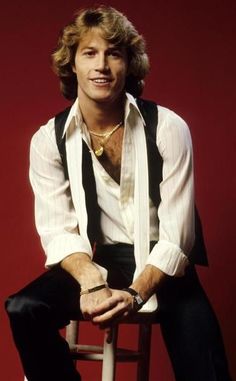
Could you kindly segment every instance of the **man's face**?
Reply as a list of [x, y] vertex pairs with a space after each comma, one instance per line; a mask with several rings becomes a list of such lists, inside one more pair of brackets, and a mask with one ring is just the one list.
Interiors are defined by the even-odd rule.
[[123, 94], [127, 73], [127, 69], [128, 65], [127, 60], [127, 54], [124, 47], [120, 48], [112, 44], [101, 36], [101, 30], [98, 28], [93, 28], [85, 34], [79, 43], [75, 57], [75, 63], [73, 69], [77, 76], [78, 84], [78, 94], [80, 101], [90, 101], [102, 103], [109, 103], [118, 99]]

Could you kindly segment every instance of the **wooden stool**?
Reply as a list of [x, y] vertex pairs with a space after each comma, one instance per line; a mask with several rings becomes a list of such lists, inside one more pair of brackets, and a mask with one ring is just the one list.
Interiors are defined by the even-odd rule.
[[[66, 339], [69, 344], [72, 356], [74, 360], [87, 360], [102, 361], [102, 381], [115, 381], [115, 367], [117, 361], [126, 362], [137, 362], [137, 377], [136, 381], [149, 381], [149, 374], [151, 339], [152, 324], [159, 322], [157, 312], [148, 313], [144, 312], [138, 312], [136, 315], [132, 316], [121, 322], [112, 329], [112, 343], [107, 343], [104, 337], [104, 341], [103, 346], [83, 345], [79, 344], [78, 340], [79, 332], [79, 324], [80, 320], [71, 322], [66, 329]], [[120, 324], [139, 324], [138, 348], [137, 350], [133, 350], [117, 348], [118, 328]]]

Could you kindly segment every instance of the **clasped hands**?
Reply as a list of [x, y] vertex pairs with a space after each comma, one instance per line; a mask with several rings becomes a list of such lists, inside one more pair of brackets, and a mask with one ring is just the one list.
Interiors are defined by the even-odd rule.
[[107, 287], [92, 293], [81, 295], [80, 300], [80, 308], [83, 315], [86, 320], [90, 320], [93, 324], [97, 325], [106, 332], [106, 338], [107, 342], [111, 342], [111, 327], [116, 323], [126, 317], [132, 311], [133, 307], [133, 298], [128, 292], [121, 290], [111, 289]]

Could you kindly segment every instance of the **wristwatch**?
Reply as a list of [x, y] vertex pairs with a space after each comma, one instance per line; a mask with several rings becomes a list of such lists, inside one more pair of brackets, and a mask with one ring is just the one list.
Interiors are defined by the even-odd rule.
[[124, 288], [123, 291], [125, 291], [129, 293], [133, 298], [133, 309], [135, 312], [141, 309], [142, 307], [145, 303], [138, 292], [137, 292], [133, 289], [129, 287], [128, 288]]

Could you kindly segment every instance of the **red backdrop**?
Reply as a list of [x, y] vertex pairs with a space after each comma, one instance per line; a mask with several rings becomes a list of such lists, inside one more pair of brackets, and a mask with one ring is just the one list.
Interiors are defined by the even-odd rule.
[[[219, 318], [232, 373], [236, 378], [236, 365], [235, 350], [236, 334], [235, 329], [236, 313], [234, 300], [235, 284], [235, 251], [234, 214], [235, 196], [234, 187], [235, 173], [233, 129], [236, 118], [235, 111], [235, 24], [235, 1], [201, 0], [197, 2], [167, 0], [147, 1], [131, 6], [124, 0], [115, 0], [103, 3], [111, 5], [126, 13], [146, 39], [152, 66], [151, 72], [147, 79], [144, 96], [171, 108], [184, 117], [190, 126], [194, 143], [196, 190], [196, 198], [203, 222], [209, 255], [210, 269], [199, 269], [200, 276]], [[77, 8], [93, 4], [85, 0], [82, 4], [74, 0], [67, 2], [61, 1], [17, 1], [7, 2], [1, 8], [1, 161], [2, 165], [1, 210], [2, 255], [0, 268], [1, 274], [1, 335], [0, 354], [1, 364], [0, 377], [2, 381], [22, 381], [22, 372], [18, 356], [13, 344], [3, 304], [5, 298], [41, 273], [43, 269], [44, 258], [34, 226], [32, 193], [28, 181], [28, 160], [29, 142], [33, 132], [43, 123], [66, 105], [58, 90], [58, 82], [51, 71], [49, 56], [55, 44], [59, 29], [69, 21]], [[153, 331], [151, 380], [173, 381], [173, 376], [158, 326]], [[123, 365], [118, 368], [117, 381], [131, 378], [135, 371], [133, 365]], [[84, 380], [97, 381], [98, 365], [86, 367], [82, 365]], [[135, 329], [128, 333], [130, 345], [137, 339]], [[127, 331], [125, 327], [121, 339], [127, 342]]]

